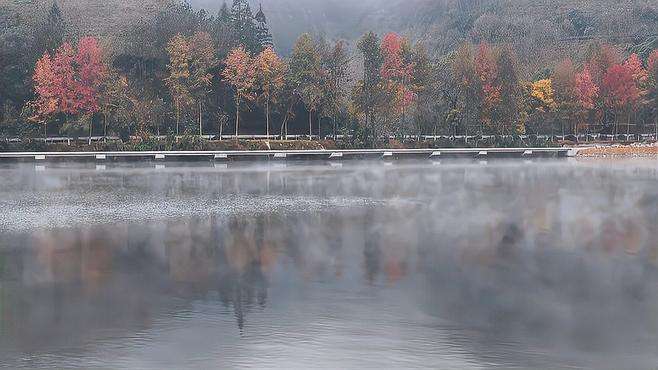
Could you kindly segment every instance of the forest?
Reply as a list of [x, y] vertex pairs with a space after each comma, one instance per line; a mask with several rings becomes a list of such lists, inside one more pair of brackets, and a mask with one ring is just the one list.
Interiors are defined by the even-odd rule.
[[167, 2], [128, 25], [128, 32], [113, 35], [73, 32], [56, 0], [39, 19], [28, 21], [0, 5], [0, 138], [26, 140], [53, 137], [118, 137], [124, 142], [157, 138], [202, 137], [219, 139], [233, 135], [259, 135], [283, 138], [289, 135], [304, 135], [313, 140], [339, 136], [350, 140], [347, 146], [374, 147], [393, 138], [403, 140], [424, 135], [460, 136], [581, 135], [601, 133], [613, 135], [658, 133], [658, 50], [637, 50], [596, 38], [588, 40], [578, 58], [548, 59], [540, 66], [513, 42], [491, 42], [485, 38], [462, 40], [452, 48], [438, 52], [422, 40], [394, 32], [367, 32], [355, 41], [313, 33], [301, 33], [288, 53], [279, 52], [262, 7], [255, 12], [246, 0], [234, 0], [212, 15], [185, 2]]

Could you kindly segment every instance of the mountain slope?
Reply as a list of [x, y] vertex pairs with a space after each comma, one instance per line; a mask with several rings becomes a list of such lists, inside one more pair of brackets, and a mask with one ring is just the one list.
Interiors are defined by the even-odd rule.
[[[402, 0], [250, 0], [254, 11], [262, 4], [279, 50], [284, 54], [288, 53], [299, 34], [307, 32], [353, 41], [369, 29], [380, 33], [395, 31], [422, 42], [437, 55], [445, 54], [464, 41], [512, 44], [529, 71], [533, 72], [553, 61], [568, 55], [577, 58], [583, 54], [586, 46], [592, 40], [600, 40], [617, 44], [626, 49], [634, 47], [642, 52], [642, 43], [648, 44], [645, 49], [655, 46], [658, 29], [658, 3], [653, 0]], [[91, 34], [109, 37], [120, 37], [130, 30], [130, 26], [142, 18], [156, 14], [169, 0], [57, 0], [71, 29], [71, 34]], [[0, 0], [0, 4], [15, 10], [22, 18], [33, 21], [42, 19], [53, 0]], [[215, 13], [221, 6], [223, 0], [190, 0], [192, 5]]]

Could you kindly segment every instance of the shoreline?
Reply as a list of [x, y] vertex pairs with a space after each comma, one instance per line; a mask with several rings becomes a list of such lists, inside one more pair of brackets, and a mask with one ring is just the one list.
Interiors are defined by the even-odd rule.
[[605, 145], [581, 147], [574, 147], [576, 154], [575, 156], [579, 158], [639, 158], [658, 159], [658, 143], [637, 143], [625, 145], [620, 144], [612, 145]]
[[49, 144], [39, 148], [19, 150], [0, 150], [0, 161], [32, 159], [36, 161], [48, 159], [94, 159], [98, 160], [125, 159], [209, 159], [213, 160], [268, 159], [282, 160], [289, 159], [326, 159], [330, 160], [374, 158], [393, 159], [416, 158], [436, 159], [458, 157], [472, 157], [477, 159], [496, 158], [566, 157], [579, 158], [658, 158], [658, 143], [609, 144], [605, 143], [582, 145], [567, 145], [551, 147], [441, 147], [430, 141], [407, 142], [403, 143], [393, 142], [374, 149], [354, 148], [328, 140], [321, 141], [301, 140], [279, 141], [253, 140], [251, 141], [215, 141], [198, 148], [158, 148], [115, 145], [111, 142], [79, 145]]
[[420, 159], [438, 161], [443, 159], [466, 158], [484, 160], [498, 158], [564, 158], [572, 156], [576, 153], [570, 148], [563, 147], [559, 148], [448, 148], [438, 149], [434, 148], [408, 149], [328, 149], [306, 150], [254, 150], [246, 151], [242, 150], [216, 151], [105, 151], [83, 152], [0, 152], [0, 162], [7, 161], [23, 161], [44, 162], [50, 160], [71, 160], [104, 162], [115, 161], [146, 160], [162, 161], [173, 160], [213, 161], [268, 160], [280, 161], [293, 160], [315, 160], [336, 161], [358, 159], [399, 160], [412, 159]]

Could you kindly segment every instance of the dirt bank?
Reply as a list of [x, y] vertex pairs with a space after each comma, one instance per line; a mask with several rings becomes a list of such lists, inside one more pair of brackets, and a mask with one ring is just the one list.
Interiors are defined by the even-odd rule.
[[577, 157], [603, 158], [608, 157], [649, 157], [658, 158], [658, 143], [647, 144], [643, 143], [637, 143], [639, 144], [621, 145], [615, 145], [599, 146], [583, 148], [578, 149]]

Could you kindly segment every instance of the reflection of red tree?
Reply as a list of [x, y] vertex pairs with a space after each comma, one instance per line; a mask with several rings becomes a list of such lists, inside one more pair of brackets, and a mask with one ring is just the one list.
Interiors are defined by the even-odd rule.
[[254, 240], [254, 229], [247, 224], [241, 221], [236, 221], [231, 224], [230, 230], [230, 235], [228, 239], [225, 253], [229, 266], [235, 271], [241, 273], [245, 272], [250, 265], [258, 261], [260, 254]]
[[80, 281], [80, 253], [79, 242], [76, 238], [76, 234], [43, 230], [37, 233], [33, 237], [32, 244], [36, 254], [36, 265], [31, 267], [24, 272], [30, 275], [24, 276], [28, 283], [42, 284], [71, 282]]
[[634, 217], [626, 216], [616, 220], [610, 219], [606, 220], [601, 227], [600, 243], [602, 251], [609, 253], [613, 253], [617, 254], [622, 253], [636, 255], [640, 253], [644, 246], [645, 240], [648, 237], [642, 233], [649, 227], [643, 224], [642, 218], [638, 215], [638, 217]]
[[386, 274], [389, 283], [393, 283], [397, 282], [403, 278], [406, 274], [406, 266], [400, 260], [397, 256], [388, 256], [385, 262], [384, 270]]
[[99, 290], [107, 279], [111, 274], [113, 262], [113, 255], [114, 251], [110, 236], [105, 233], [87, 230], [81, 233], [81, 277], [87, 290], [91, 292], [95, 292]]
[[276, 252], [271, 242], [264, 242], [260, 250], [259, 257], [261, 269], [264, 274], [269, 271], [273, 268], [276, 263], [278, 257]]
[[211, 235], [210, 230], [210, 223], [199, 220], [195, 220], [182, 223], [178, 222], [168, 226], [168, 238], [166, 242], [168, 246], [169, 270], [172, 277], [175, 281], [192, 283], [207, 282], [216, 270], [216, 265], [211, 246], [211, 240], [207, 239]]
[[[409, 260], [414, 253], [414, 246], [418, 244], [415, 238], [416, 222], [411, 222], [398, 223], [395, 228], [391, 228], [382, 233], [377, 250], [382, 255], [378, 258], [380, 261], [380, 267], [383, 271], [389, 284], [395, 283], [407, 276]], [[408, 220], [414, 220], [412, 216], [416, 211], [412, 208], [407, 209], [398, 209], [398, 215]], [[390, 215], [385, 215], [384, 217], [375, 219], [375, 222], [387, 224], [393, 221]]]

